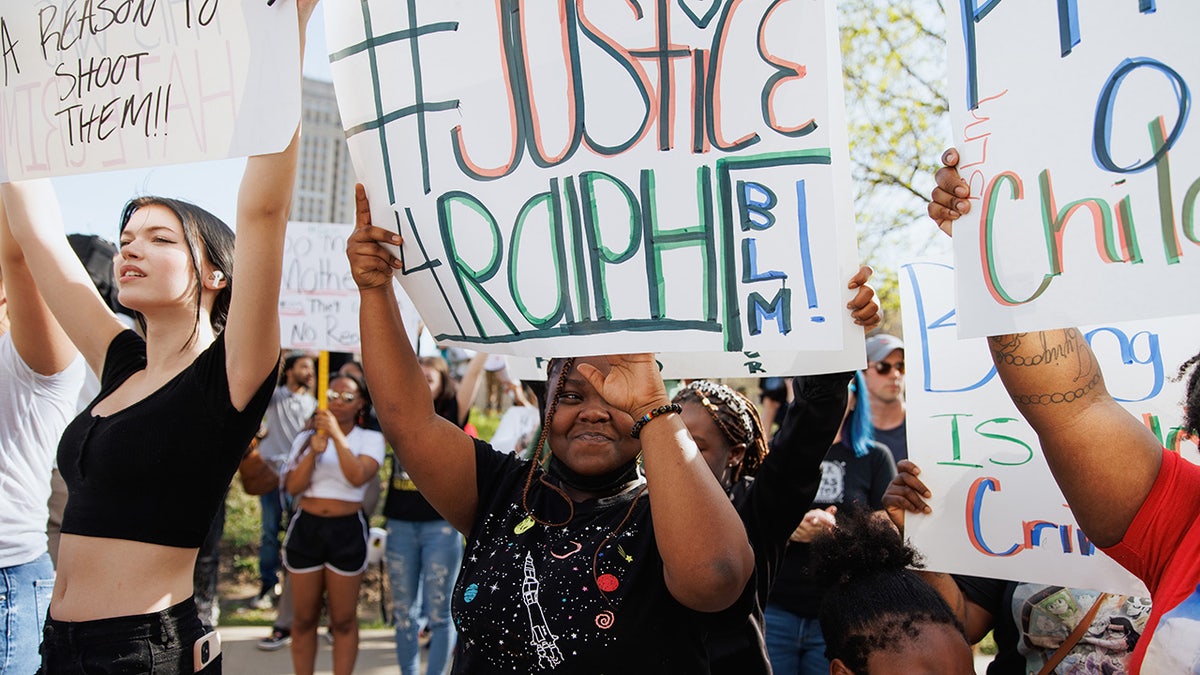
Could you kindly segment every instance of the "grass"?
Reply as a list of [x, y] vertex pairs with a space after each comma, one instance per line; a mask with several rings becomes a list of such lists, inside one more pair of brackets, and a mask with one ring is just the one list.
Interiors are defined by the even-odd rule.
[[499, 424], [501, 417], [500, 415], [488, 415], [476, 408], [472, 408], [469, 415], [469, 421], [477, 430], [480, 439], [486, 441], [490, 441], [493, 437]]
[[224, 545], [234, 549], [253, 547], [256, 556], [261, 534], [261, 511], [259, 498], [245, 494], [239, 479], [235, 477], [226, 499], [226, 521], [222, 541]]

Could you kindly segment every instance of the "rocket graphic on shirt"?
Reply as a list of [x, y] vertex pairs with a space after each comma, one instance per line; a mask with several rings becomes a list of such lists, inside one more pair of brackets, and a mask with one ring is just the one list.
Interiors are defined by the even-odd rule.
[[556, 643], [558, 638], [551, 632], [538, 599], [539, 584], [532, 554], [527, 552], [525, 558], [523, 572], [522, 595], [530, 621], [532, 643], [538, 656], [538, 666], [545, 668], [553, 668], [562, 663], [563, 657]]

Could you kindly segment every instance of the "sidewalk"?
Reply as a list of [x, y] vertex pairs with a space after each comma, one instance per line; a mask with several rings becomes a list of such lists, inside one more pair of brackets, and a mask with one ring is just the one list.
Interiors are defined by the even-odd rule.
[[[286, 675], [294, 673], [289, 649], [284, 648], [274, 652], [259, 651], [256, 647], [257, 642], [270, 631], [269, 627], [253, 626], [222, 627], [218, 629], [222, 639], [223, 671], [226, 675]], [[393, 674], [398, 672], [394, 644], [394, 632], [390, 629], [361, 630], [358, 656], [354, 672], [362, 675]], [[324, 639], [320, 639], [316, 667], [316, 673], [332, 673], [332, 647]]]

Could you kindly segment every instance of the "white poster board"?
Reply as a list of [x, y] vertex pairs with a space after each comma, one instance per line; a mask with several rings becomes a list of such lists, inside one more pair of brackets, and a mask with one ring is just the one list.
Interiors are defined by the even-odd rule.
[[287, 146], [300, 116], [299, 42], [294, 0], [280, 0], [271, 8], [262, 0], [109, 0], [100, 3], [73, 0], [3, 0], [0, 11], [0, 181], [145, 167], [277, 152]]
[[[908, 514], [905, 528], [932, 570], [1148, 596], [1140, 582], [1090, 544], [1078, 527], [1045, 462], [1033, 430], [1024, 422], [995, 373], [985, 338], [957, 339], [957, 316], [952, 296], [954, 269], [949, 263], [920, 262], [903, 265], [900, 274], [907, 370], [907, 432], [910, 458], [922, 469], [921, 477], [933, 494], [931, 516]], [[1179, 434], [1184, 384], [1170, 379], [1180, 364], [1195, 354], [1200, 317], [1192, 316], [1082, 327], [1099, 360], [1109, 392], [1131, 413], [1143, 419], [1167, 447], [1180, 450], [1189, 461], [1200, 462], [1196, 445]]]
[[860, 332], [845, 313], [846, 282], [857, 269], [842, 98], [839, 43], [831, 0], [781, 3], [763, 0], [717, 3], [531, 3], [454, 0], [331, 0], [325, 4], [327, 39], [340, 111], [358, 176], [368, 188], [374, 222], [404, 235], [404, 284], [439, 343], [527, 356], [638, 352], [773, 352], [853, 350], [861, 360]]
[[1196, 220], [1200, 178], [1200, 130], [1189, 110], [1200, 75], [1194, 32], [1200, 24], [1200, 3], [1141, 0], [1091, 0], [1085, 3], [1037, 0], [947, 2], [951, 109], [962, 174], [971, 185], [971, 213], [956, 223], [954, 242], [962, 336], [975, 336], [1174, 315], [1181, 310], [1174, 289], [1200, 288], [1200, 230]]
[[[855, 344], [848, 343], [845, 351], [784, 352], [698, 353], [684, 352], [655, 354], [662, 377], [667, 380], [691, 378], [715, 379], [749, 377], [786, 377], [795, 375], [843, 372], [861, 369], [865, 366], [863, 330], [859, 327]], [[549, 359], [544, 357], [522, 357], [510, 356], [507, 361], [509, 373], [516, 379], [531, 380], [543, 380], [547, 378], [546, 369]]]
[[[351, 273], [346, 253], [346, 240], [352, 230], [350, 225], [290, 222], [287, 227], [279, 303], [281, 346], [287, 349], [360, 353], [359, 294]], [[397, 287], [397, 298], [406, 331], [415, 351], [419, 327], [419, 316], [403, 291]]]

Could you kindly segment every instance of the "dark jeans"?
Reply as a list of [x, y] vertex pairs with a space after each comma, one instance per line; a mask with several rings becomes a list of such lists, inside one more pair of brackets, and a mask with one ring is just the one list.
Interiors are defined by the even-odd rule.
[[[193, 644], [205, 634], [193, 600], [189, 599], [160, 612], [79, 622], [67, 622], [47, 618], [41, 650], [43, 661], [40, 673], [67, 674], [147, 673], [160, 674], [190, 673], [194, 671]], [[203, 673], [221, 673], [221, 661], [218, 657]]]
[[199, 550], [194, 569], [194, 577], [193, 598], [201, 621], [205, 628], [211, 630], [219, 621], [220, 608], [217, 594], [220, 560], [220, 541], [223, 535], [226, 516], [226, 502], [222, 501], [208, 533]]
[[260, 496], [262, 527], [259, 552], [259, 564], [261, 580], [260, 596], [273, 590], [278, 582], [278, 572], [281, 561], [281, 549], [280, 536], [285, 509], [284, 500], [280, 488]]

